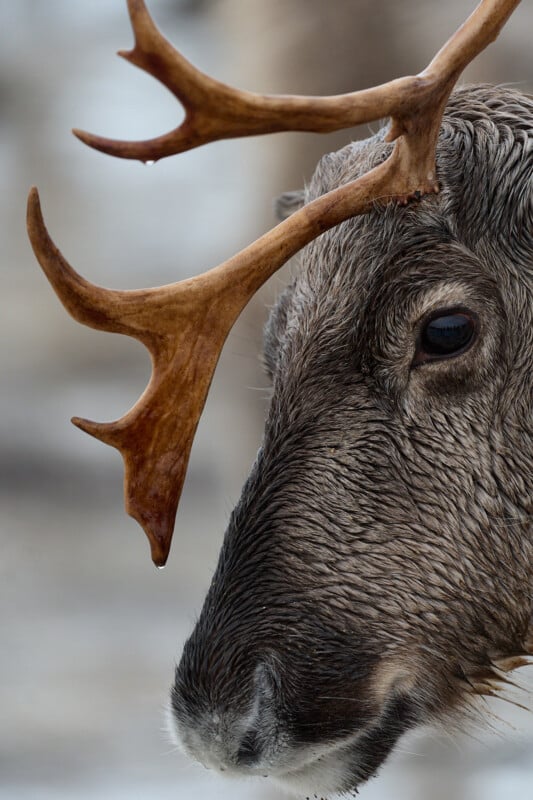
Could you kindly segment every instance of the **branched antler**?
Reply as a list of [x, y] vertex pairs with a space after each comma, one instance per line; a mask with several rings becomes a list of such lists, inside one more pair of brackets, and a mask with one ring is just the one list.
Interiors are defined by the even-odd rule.
[[132, 142], [109, 139], [75, 129], [74, 133], [89, 146], [114, 156], [152, 162], [196, 147], [211, 141], [285, 131], [331, 132], [386, 117], [393, 117], [398, 121], [394, 129], [396, 135], [405, 131], [402, 122], [412, 118], [416, 108], [418, 118], [435, 118], [434, 111], [445, 101], [458, 76], [465, 66], [495, 38], [520, 0], [484, 0], [419, 76], [401, 78], [366, 90], [329, 97], [313, 97], [282, 95], [263, 95], [233, 88], [206, 75], [192, 65], [168, 41], [157, 28], [146, 7], [144, 0], [127, 0], [136, 46], [130, 51], [119, 51], [119, 55], [159, 80], [181, 103], [185, 111], [184, 121], [169, 133], [151, 140]]
[[73, 270], [53, 243], [44, 225], [37, 189], [31, 191], [28, 203], [28, 232], [36, 256], [63, 305], [76, 320], [93, 328], [129, 335], [144, 343], [152, 357], [152, 378], [141, 398], [125, 416], [113, 423], [99, 423], [73, 418], [74, 425], [120, 450], [125, 464], [125, 499], [127, 512], [141, 524], [150, 541], [153, 561], [158, 565], [164, 564], [168, 556], [174, 523], [195, 431], [224, 341], [244, 306], [265, 281], [305, 244], [351, 215], [353, 207], [369, 210], [376, 186], [385, 184], [387, 170], [384, 163], [357, 182], [327, 194], [300, 210], [235, 256], [216, 268], [195, 278], [152, 289], [129, 291], [108, 290], [89, 283]]
[[494, 39], [520, 0], [484, 0], [420, 75], [400, 79], [369, 90], [336, 97], [319, 98], [262, 96], [230, 88], [198, 72], [159, 33], [141, 0], [127, 0], [136, 39], [135, 48], [125, 57], [160, 80], [181, 100], [187, 112], [184, 123], [174, 131], [158, 139], [137, 143], [114, 142], [78, 132], [78, 136], [93, 147], [121, 157], [155, 160], [217, 139], [286, 130], [330, 131], [391, 115], [390, 141], [397, 140], [389, 159], [357, 180], [331, 192], [310, 203], [228, 261], [198, 277], [158, 288], [134, 291], [111, 291], [88, 283], [71, 268], [50, 239], [41, 214], [37, 190], [31, 191], [28, 206], [28, 231], [36, 256], [64, 306], [75, 319], [94, 328], [126, 334], [140, 340], [152, 354], [153, 370], [149, 386], [132, 409], [117, 422], [101, 424], [75, 418], [73, 422], [87, 432], [120, 450], [125, 463], [126, 510], [142, 525], [150, 541], [153, 561], [160, 566], [166, 562], [193, 438], [221, 350], [228, 333], [244, 306], [265, 280], [308, 242], [351, 216], [367, 212], [379, 198], [407, 202], [409, 198], [439, 191], [435, 169], [435, 148], [445, 103], [460, 73], [469, 62]]

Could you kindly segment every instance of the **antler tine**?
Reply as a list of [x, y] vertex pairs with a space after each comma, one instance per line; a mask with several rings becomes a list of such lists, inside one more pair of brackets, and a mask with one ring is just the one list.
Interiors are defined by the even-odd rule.
[[[466, 64], [494, 38], [520, 0], [483, 0], [465, 24], [419, 76], [401, 78], [370, 89], [329, 97], [312, 97], [285, 95], [262, 95], [233, 88], [211, 78], [194, 67], [173, 47], [157, 28], [146, 7], [144, 0], [128, 0], [128, 8], [135, 37], [135, 45], [132, 51], [119, 54], [163, 83], [181, 102], [185, 111], [185, 119], [177, 128], [157, 138], [136, 142], [129, 142], [102, 137], [74, 129], [75, 135], [88, 145], [107, 154], [125, 158], [153, 161], [194, 148], [214, 140], [286, 131], [330, 132], [389, 116], [402, 120], [411, 109], [428, 107], [428, 100], [436, 95], [447, 96], [447, 85], [451, 87]], [[394, 130], [403, 130], [400, 123]], [[475, 50], [470, 49], [475, 38]]]
[[[402, 149], [406, 169], [423, 180], [421, 169], [426, 170], [426, 175], [434, 175], [434, 166], [435, 151], [442, 115], [449, 96], [460, 75], [467, 65], [495, 39], [521, 0], [482, 0], [468, 18], [438, 52], [427, 67], [417, 78], [427, 83], [429, 91], [421, 106], [417, 107], [417, 99], [413, 98], [406, 108], [394, 111], [387, 140], [393, 141], [399, 137], [398, 144]], [[416, 136], [401, 136], [418, 130]]]
[[[374, 94], [383, 94], [380, 88], [361, 92], [361, 109], [354, 108], [352, 94], [324, 98], [262, 95], [233, 88], [201, 72], [173, 47], [157, 28], [146, 7], [144, 0], [127, 0], [129, 14], [135, 38], [135, 47], [130, 51], [120, 51], [119, 55], [150, 74], [168, 88], [181, 103], [185, 111], [185, 119], [177, 128], [162, 136], [143, 141], [129, 142], [101, 137], [74, 128], [74, 134], [85, 143], [102, 152], [124, 158], [153, 161], [191, 149], [215, 140], [290, 130], [326, 132], [353, 125], [368, 119], [366, 108], [375, 104]], [[386, 107], [379, 117], [389, 113]]]
[[103, 288], [90, 283], [77, 273], [68, 263], [54, 244], [45, 226], [37, 189], [33, 187], [30, 191], [27, 210], [27, 225], [28, 233], [35, 255], [54, 290], [66, 309], [78, 322], [97, 329], [134, 335], [148, 343], [154, 338], [155, 331], [134, 331], [132, 324], [127, 324], [126, 318], [122, 319], [123, 309], [121, 302], [125, 299], [132, 305], [139, 306], [145, 296], [138, 292], [119, 292]]
[[[225, 263], [197, 277], [158, 288], [134, 291], [113, 291], [94, 286], [77, 274], [67, 263], [48, 235], [42, 217], [36, 190], [31, 191], [28, 206], [28, 230], [36, 256], [62, 302], [76, 320], [95, 328], [127, 334], [143, 342], [152, 355], [152, 376], [147, 389], [130, 411], [116, 422], [102, 424], [74, 418], [74, 424], [121, 451], [125, 465], [126, 510], [142, 525], [150, 541], [153, 561], [160, 566], [166, 562], [193, 438], [222, 346], [239, 313], [263, 282], [308, 242], [348, 218], [368, 211], [377, 200], [385, 201], [393, 198], [405, 203], [411, 197], [438, 190], [434, 164], [435, 144], [445, 103], [458, 74], [470, 60], [494, 38], [520, 0], [484, 0], [418, 78], [405, 78], [368, 92], [387, 94], [395, 84], [399, 95], [387, 99], [388, 107], [395, 109], [388, 139], [398, 138], [388, 159], [360, 178], [317, 199], [300, 210]], [[133, 23], [139, 28], [147, 13], [142, 0], [128, 0]], [[160, 70], [153, 52], [154, 72]], [[413, 91], [407, 96], [404, 89], [408, 84]]]
[[441, 72], [449, 74], [451, 79], [456, 80], [465, 67], [491, 43], [496, 40], [501, 30], [521, 0], [482, 0], [468, 18], [438, 52], [421, 75], [428, 76]]
[[125, 503], [127, 512], [139, 522], [150, 540], [153, 562], [160, 566], [166, 562], [193, 439], [220, 353], [228, 333], [244, 306], [267, 278], [309, 241], [350, 216], [369, 210], [376, 195], [381, 197], [397, 160], [392, 157], [357, 181], [327, 194], [300, 210], [225, 263], [197, 277], [154, 289], [131, 291], [112, 291], [95, 286], [79, 276], [68, 264], [49, 236], [42, 218], [37, 190], [32, 189], [28, 202], [28, 231], [36, 257], [64, 306], [75, 319], [93, 328], [126, 334], [143, 342], [152, 355], [152, 376], [147, 389], [129, 412], [116, 422], [98, 423], [74, 417], [72, 422], [83, 430], [121, 451], [125, 466]]

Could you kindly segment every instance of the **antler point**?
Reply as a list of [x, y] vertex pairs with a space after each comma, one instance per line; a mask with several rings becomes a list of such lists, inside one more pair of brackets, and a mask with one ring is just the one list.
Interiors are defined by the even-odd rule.
[[30, 187], [28, 195], [28, 214], [34, 211], [40, 209], [40, 198], [38, 188], [34, 185]]
[[128, 492], [125, 498], [125, 504], [126, 512], [140, 525], [147, 537], [149, 542], [152, 560], [155, 566], [159, 568], [165, 566], [169, 553], [174, 530], [175, 508], [169, 509], [169, 513], [158, 519], [152, 516], [144, 505], [140, 504], [135, 494]]
[[169, 552], [169, 548], [165, 547], [162, 549], [160, 543], [150, 539], [151, 557], [154, 564], [156, 568], [160, 569], [164, 567], [168, 559]]
[[86, 144], [89, 144], [89, 140], [92, 135], [86, 131], [76, 128], [72, 128], [72, 134], [81, 141]]
[[124, 147], [127, 143], [121, 140], [111, 139], [94, 134], [88, 132], [80, 129], [74, 128], [71, 132], [83, 143], [93, 149], [105, 154], [125, 158], [137, 158], [137, 156], [130, 156], [123, 153]]
[[119, 447], [119, 441], [117, 434], [116, 423], [100, 423], [78, 417], [72, 417], [71, 422], [82, 431], [90, 435], [104, 443], [115, 447]]
[[117, 51], [117, 55], [122, 58], [130, 62], [132, 61], [134, 57], [135, 49], [128, 50], [122, 49]]
[[87, 429], [99, 424], [83, 418], [75, 416], [71, 418], [71, 423], [85, 432], [89, 433], [92, 432]]

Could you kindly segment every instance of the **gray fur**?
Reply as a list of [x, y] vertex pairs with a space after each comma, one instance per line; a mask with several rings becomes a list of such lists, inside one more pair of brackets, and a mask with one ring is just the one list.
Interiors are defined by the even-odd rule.
[[[184, 650], [171, 697], [179, 740], [192, 755], [210, 765], [239, 773], [272, 775], [284, 785], [307, 793], [349, 790], [374, 773], [404, 730], [465, 708], [474, 692], [482, 692], [496, 665], [527, 652], [532, 603], [533, 409], [533, 98], [509, 89], [480, 86], [458, 89], [450, 101], [442, 127], [438, 151], [438, 175], [443, 191], [408, 207], [389, 205], [343, 223], [304, 248], [295, 280], [282, 295], [265, 330], [265, 361], [274, 386], [262, 447], [229, 524], [216, 573], [196, 627]], [[413, 361], [422, 320], [432, 310], [456, 306], [467, 307], [479, 317], [479, 336], [471, 348], [457, 357], [418, 365]], [[390, 152], [382, 131], [366, 141], [323, 157], [306, 192], [306, 202], [366, 172]]]

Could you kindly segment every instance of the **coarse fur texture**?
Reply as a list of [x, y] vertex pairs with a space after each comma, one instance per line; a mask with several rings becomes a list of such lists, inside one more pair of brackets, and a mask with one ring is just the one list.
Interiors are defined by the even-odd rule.
[[[263, 443], [228, 528], [213, 581], [194, 632], [185, 645], [171, 697], [173, 723], [183, 748], [205, 765], [237, 774], [270, 775], [287, 788], [307, 794], [349, 791], [374, 774], [405, 730], [461, 712], [473, 694], [486, 692], [527, 654], [532, 605], [533, 395], [533, 98], [510, 89], [476, 85], [455, 90], [443, 119], [437, 162], [441, 193], [404, 208], [390, 204], [341, 224], [304, 248], [294, 282], [284, 291], [271, 315], [265, 335], [265, 362], [274, 386]], [[323, 157], [301, 201], [306, 202], [364, 173], [391, 152], [383, 132]], [[420, 356], [422, 330], [428, 319], [458, 309], [475, 321], [475, 336], [467, 348], [445, 359]], [[299, 198], [292, 193], [283, 206], [293, 210]]]

